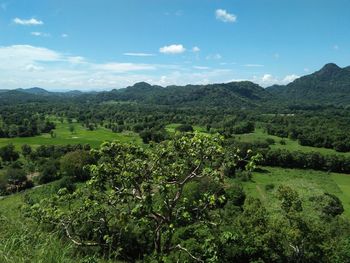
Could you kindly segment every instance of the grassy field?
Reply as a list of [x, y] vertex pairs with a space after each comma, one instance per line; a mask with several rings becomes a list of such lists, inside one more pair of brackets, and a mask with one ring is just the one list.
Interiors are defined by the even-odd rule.
[[236, 136], [237, 139], [243, 142], [263, 141], [265, 142], [267, 138], [270, 138], [275, 140], [275, 144], [271, 145], [272, 150], [273, 149], [278, 149], [276, 148], [285, 149], [291, 151], [314, 152], [318, 152], [325, 155], [334, 154], [339, 154], [343, 155], [350, 156], [350, 152], [346, 153], [339, 153], [332, 149], [323, 148], [319, 148], [307, 146], [303, 146], [299, 144], [297, 140], [292, 140], [288, 138], [284, 138], [283, 141], [284, 140], [286, 144], [285, 145], [279, 144], [282, 139], [282, 138], [277, 136], [269, 135], [262, 130], [264, 129], [259, 128], [257, 129], [256, 129], [254, 133], [245, 134], [239, 135]]
[[94, 131], [90, 131], [86, 129], [77, 123], [71, 123], [74, 127], [74, 131], [73, 133], [69, 131], [69, 125], [71, 124], [57, 122], [55, 131], [56, 137], [52, 139], [50, 134], [43, 134], [39, 136], [31, 137], [4, 138], [0, 138], [0, 147], [10, 143], [12, 143], [18, 148], [24, 144], [28, 144], [34, 147], [41, 145], [55, 145], [78, 144], [89, 144], [93, 147], [98, 147], [102, 142], [115, 140], [123, 142], [133, 143], [138, 144], [142, 144], [142, 141], [138, 134], [131, 132], [115, 133], [107, 129], [100, 127]]
[[[171, 133], [175, 133], [175, 129], [182, 124], [176, 123], [172, 123], [167, 125], [166, 124], [165, 128], [167, 132]], [[192, 126], [195, 131], [202, 132], [206, 132], [206, 131], [205, 127], [199, 126], [193, 125], [195, 126]]]
[[70, 244], [65, 244], [57, 235], [48, 233], [41, 231], [37, 225], [29, 219], [24, 217], [19, 210], [24, 203], [23, 201], [24, 193], [20, 194], [15, 194], [0, 200], [0, 262], [9, 263], [45, 262], [50, 263], [58, 262], [72, 263], [76, 260], [71, 260], [68, 258], [73, 258], [73, 246]]
[[[270, 167], [264, 167], [262, 172], [256, 172], [253, 174], [253, 178], [251, 182], [244, 182], [243, 185], [248, 195], [254, 196], [260, 198], [269, 209], [278, 211], [279, 203], [276, 197], [276, 190], [280, 184], [287, 185], [296, 190], [299, 194], [305, 204], [305, 209], [309, 209], [312, 204], [309, 200], [310, 196], [320, 195], [326, 192], [334, 194], [340, 198], [343, 204], [345, 210], [344, 215], [350, 219], [350, 175], [332, 173], [310, 170], [289, 169]], [[274, 190], [266, 190], [265, 187], [268, 184], [274, 184]]]

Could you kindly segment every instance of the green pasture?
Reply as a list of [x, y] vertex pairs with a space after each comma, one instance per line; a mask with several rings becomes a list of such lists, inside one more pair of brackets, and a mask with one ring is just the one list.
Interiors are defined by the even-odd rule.
[[[55, 137], [53, 137], [49, 134], [43, 134], [38, 136], [32, 137], [3, 138], [0, 138], [0, 147], [10, 143], [14, 144], [17, 148], [24, 144], [32, 145], [30, 146], [35, 147], [42, 145], [56, 145], [79, 144], [89, 144], [93, 147], [98, 147], [102, 142], [115, 140], [117, 141], [136, 144], [142, 144], [141, 138], [135, 133], [131, 132], [115, 133], [107, 129], [102, 127], [98, 127], [97, 129], [92, 131], [88, 130], [76, 122], [71, 124], [56, 122]], [[69, 129], [70, 125], [74, 125], [74, 130], [72, 133]]]
[[275, 140], [275, 144], [269, 146], [273, 149], [285, 149], [291, 151], [314, 152], [318, 152], [321, 154], [325, 155], [340, 154], [350, 156], [350, 152], [348, 153], [344, 153], [336, 152], [336, 151], [332, 149], [312, 147], [308, 146], [303, 146], [299, 144], [297, 140], [292, 140], [288, 138], [283, 138], [286, 144], [285, 145], [279, 144], [282, 139], [282, 138], [277, 136], [269, 135], [268, 135], [263, 129], [260, 128], [256, 129], [254, 133], [245, 134], [237, 135], [234, 137], [238, 140], [244, 142], [252, 142], [257, 141], [266, 142], [266, 139], [269, 138]]
[[[312, 196], [321, 195], [326, 192], [334, 194], [339, 197], [343, 204], [345, 210], [344, 215], [350, 219], [350, 175], [324, 172], [311, 170], [290, 169], [271, 167], [265, 167], [259, 172], [254, 172], [253, 175], [252, 181], [242, 183], [248, 195], [260, 198], [268, 209], [278, 212], [279, 208], [279, 202], [276, 196], [276, 190], [280, 184], [289, 186], [297, 191], [305, 204], [305, 209], [311, 211], [312, 202], [308, 199]], [[265, 186], [269, 184], [274, 184], [274, 189], [266, 191]]]

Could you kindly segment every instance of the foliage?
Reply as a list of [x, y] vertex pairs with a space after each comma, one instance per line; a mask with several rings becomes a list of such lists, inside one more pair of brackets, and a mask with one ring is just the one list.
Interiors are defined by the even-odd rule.
[[61, 173], [65, 176], [70, 177], [74, 180], [79, 181], [84, 181], [88, 179], [89, 177], [89, 173], [85, 167], [86, 166], [93, 163], [93, 158], [88, 151], [80, 150], [75, 150], [77, 151], [69, 152], [62, 157], [60, 161], [60, 169]]
[[15, 148], [13, 144], [9, 144], [0, 148], [0, 155], [1, 159], [5, 162], [11, 162], [15, 161], [19, 158], [19, 154], [15, 149]]
[[178, 128], [177, 126], [175, 130], [181, 132], [193, 132], [194, 130], [192, 126], [188, 124], [181, 124], [183, 125], [179, 125]]

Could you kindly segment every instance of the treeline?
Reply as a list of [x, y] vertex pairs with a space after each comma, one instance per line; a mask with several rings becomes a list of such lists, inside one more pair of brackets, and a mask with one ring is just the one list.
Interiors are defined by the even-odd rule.
[[301, 114], [282, 116], [278, 116], [271, 118], [265, 128], [268, 134], [290, 139], [297, 140], [301, 145], [306, 146], [320, 147], [333, 149], [339, 152], [350, 152], [350, 137], [347, 135], [350, 128], [350, 118], [347, 116], [342, 116], [334, 112], [329, 112], [327, 115], [318, 113], [314, 115], [308, 114]]
[[318, 170], [335, 172], [340, 173], [350, 173], [350, 157], [339, 155], [323, 155], [317, 152], [309, 152], [309, 153], [297, 151], [290, 151], [283, 149], [278, 149], [274, 150], [270, 149], [270, 150], [263, 152], [264, 158], [262, 164], [269, 166], [275, 166], [287, 168], [311, 169]]
[[42, 133], [48, 133], [54, 129], [55, 129], [55, 124], [46, 118], [46, 115], [39, 113], [38, 109], [30, 107], [26, 107], [22, 105], [17, 106], [5, 106], [1, 108], [0, 119], [0, 138], [26, 137], [29, 137], [39, 135]]
[[274, 140], [268, 139], [266, 141], [244, 142], [235, 141], [234, 138], [226, 141], [226, 150], [233, 151], [236, 149], [240, 149], [240, 155], [243, 156], [247, 155], [247, 152], [251, 150], [255, 152], [261, 153], [263, 157], [259, 163], [262, 165], [281, 167], [286, 168], [309, 169], [333, 172], [342, 173], [350, 173], [350, 156], [347, 156], [339, 154], [325, 155], [318, 152], [311, 152], [291, 151], [284, 149], [271, 149], [270, 145], [275, 143]]

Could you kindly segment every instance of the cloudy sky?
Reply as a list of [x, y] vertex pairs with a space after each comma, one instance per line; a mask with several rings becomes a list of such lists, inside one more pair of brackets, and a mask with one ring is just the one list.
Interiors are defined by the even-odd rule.
[[107, 90], [124, 87], [140, 81], [144, 81], [160, 85], [213, 83], [240, 80], [251, 80], [265, 87], [274, 84], [286, 84], [299, 76], [311, 73], [330, 61], [342, 66], [350, 66], [350, 0], [344, 0], [126, 0], [0, 0], [0, 89], [23, 88], [37, 86], [50, 90]]

